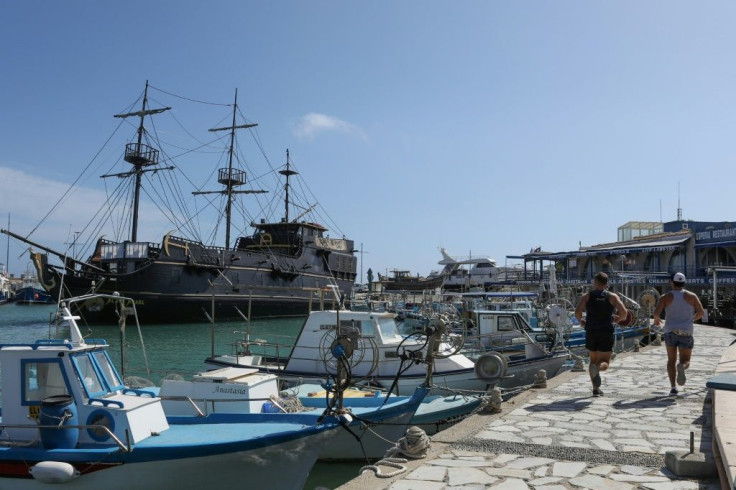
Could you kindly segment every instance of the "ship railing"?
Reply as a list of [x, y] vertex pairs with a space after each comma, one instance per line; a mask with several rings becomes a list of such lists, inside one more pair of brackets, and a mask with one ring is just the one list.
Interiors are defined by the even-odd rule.
[[294, 337], [269, 334], [270, 339], [264, 339], [258, 338], [252, 339], [248, 338], [239, 340], [234, 343], [236, 350], [236, 355], [241, 356], [259, 356], [263, 359], [280, 364], [285, 363], [290, 357], [295, 347]]
[[[335, 372], [336, 362], [332, 350], [335, 337], [335, 329], [325, 331], [318, 345], [296, 345], [293, 338], [282, 340], [276, 339], [270, 334], [271, 340], [260, 339], [248, 340], [241, 340], [235, 343], [236, 347], [236, 356], [250, 357], [253, 364], [265, 367], [271, 366], [276, 369], [285, 366], [290, 362], [315, 364], [321, 363], [325, 374]], [[363, 333], [350, 337], [353, 350], [350, 356], [350, 363], [354, 368], [360, 364], [361, 368], [357, 370], [364, 374], [375, 372], [379, 364], [395, 364], [396, 360], [395, 356], [388, 356], [384, 359], [379, 353], [376, 336]]]
[[548, 354], [548, 350], [543, 343], [531, 337], [528, 332], [516, 330], [518, 331], [498, 332], [482, 334], [470, 331], [465, 340], [461, 353], [472, 359], [474, 359], [490, 351], [495, 351], [502, 354], [511, 360], [530, 358], [542, 356]]
[[36, 441], [20, 440], [8, 439], [7, 434], [8, 429], [12, 430], [19, 429], [55, 429], [59, 430], [78, 429], [83, 429], [93, 431], [102, 431], [118, 446], [121, 451], [126, 452], [131, 452], [131, 447], [122, 442], [107, 426], [98, 424], [91, 424], [77, 425], [65, 424], [61, 425], [57, 424], [50, 425], [32, 424], [0, 424], [0, 433], [5, 432], [6, 436], [0, 443], [0, 445], [8, 445], [29, 444]]

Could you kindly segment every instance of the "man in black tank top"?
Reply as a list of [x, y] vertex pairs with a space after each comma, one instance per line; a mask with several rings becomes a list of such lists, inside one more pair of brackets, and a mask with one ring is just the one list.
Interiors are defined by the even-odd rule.
[[[614, 342], [614, 322], [620, 323], [627, 319], [627, 310], [619, 297], [614, 293], [607, 291], [608, 275], [600, 271], [594, 277], [593, 283], [594, 289], [584, 295], [580, 300], [575, 311], [575, 316], [586, 331], [586, 349], [588, 350], [590, 359], [589, 368], [590, 377], [593, 385], [593, 396], [600, 396], [604, 393], [600, 389], [601, 381], [600, 372], [607, 370], [610, 365]], [[586, 311], [586, 316], [583, 320], [583, 311]], [[611, 315], [615, 313], [615, 318]]]

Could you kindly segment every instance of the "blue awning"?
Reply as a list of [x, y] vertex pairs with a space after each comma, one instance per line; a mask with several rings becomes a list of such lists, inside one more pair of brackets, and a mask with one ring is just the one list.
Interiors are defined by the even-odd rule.
[[643, 252], [660, 252], [678, 250], [691, 236], [690, 234], [668, 239], [619, 243], [582, 250], [556, 253], [534, 254], [529, 254], [525, 256], [529, 260], [537, 259], [548, 260], [560, 260], [568, 258], [583, 257], [602, 255], [622, 255]]
[[736, 240], [726, 240], [728, 241], [710, 242], [695, 243], [695, 248], [710, 247], [719, 247], [736, 246]]

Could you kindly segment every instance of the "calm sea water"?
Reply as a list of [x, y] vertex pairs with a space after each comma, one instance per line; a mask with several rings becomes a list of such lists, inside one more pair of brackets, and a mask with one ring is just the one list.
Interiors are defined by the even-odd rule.
[[[294, 340], [305, 318], [255, 320], [246, 328], [245, 322], [217, 322], [214, 329], [207, 323], [159, 325], [142, 325], [140, 337], [135, 322], [130, 318], [126, 330], [126, 376], [141, 376], [149, 379], [158, 385], [163, 377], [174, 374], [180, 375], [186, 378], [205, 369], [204, 359], [213, 353], [224, 354], [233, 353], [233, 344], [249, 335], [251, 339], [265, 339], [270, 341]], [[56, 310], [55, 305], [22, 305], [8, 304], [0, 306], [0, 344], [11, 343], [30, 343], [38, 339], [55, 338], [70, 338], [68, 329], [58, 330], [49, 323]], [[305, 489], [334, 488], [357, 476], [361, 463], [317, 463], [310, 473]], [[110, 355], [121, 372], [121, 334], [118, 325], [101, 325], [87, 326], [79, 322], [84, 337], [105, 339], [110, 346]], [[145, 371], [144, 350], [141, 346], [141, 335], [150, 371]]]

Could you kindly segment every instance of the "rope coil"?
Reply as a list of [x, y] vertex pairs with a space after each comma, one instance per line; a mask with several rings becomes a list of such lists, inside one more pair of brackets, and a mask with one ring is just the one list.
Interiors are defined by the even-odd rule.
[[[425, 431], [417, 426], [412, 426], [407, 430], [406, 435], [402, 438], [392, 447], [387, 450], [383, 458], [372, 465], [363, 466], [359, 471], [359, 475], [366, 471], [374, 471], [375, 475], [380, 478], [390, 478], [408, 470], [404, 464], [408, 463], [408, 459], [418, 459], [425, 458], [431, 442]], [[388, 473], [382, 473], [380, 466], [386, 466], [397, 468], [396, 470]], [[405, 457], [397, 457], [401, 455]]]

